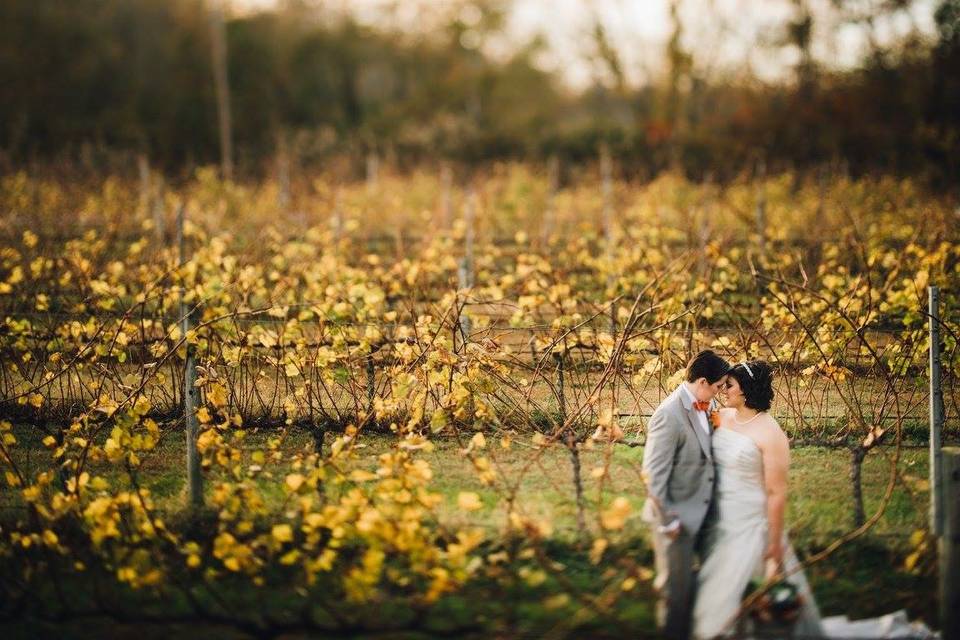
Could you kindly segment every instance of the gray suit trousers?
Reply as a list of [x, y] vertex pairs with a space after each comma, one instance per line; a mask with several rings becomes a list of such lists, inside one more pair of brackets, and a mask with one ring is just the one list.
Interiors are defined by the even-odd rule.
[[691, 614], [695, 581], [693, 569], [695, 546], [695, 539], [684, 530], [674, 541], [665, 535], [654, 530], [652, 534], [656, 574], [654, 585], [658, 593], [656, 611], [657, 625], [665, 637], [674, 640], [688, 640], [691, 629]]

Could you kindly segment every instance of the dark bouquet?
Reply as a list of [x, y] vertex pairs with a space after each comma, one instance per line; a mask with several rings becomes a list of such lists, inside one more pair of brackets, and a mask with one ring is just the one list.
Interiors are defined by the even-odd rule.
[[[803, 602], [796, 585], [785, 580], [781, 580], [766, 588], [761, 596], [752, 603], [750, 614], [756, 621], [764, 623], [787, 624], [794, 622], [799, 616]], [[765, 588], [765, 582], [753, 578], [746, 588], [743, 597], [746, 602], [755, 592]]]

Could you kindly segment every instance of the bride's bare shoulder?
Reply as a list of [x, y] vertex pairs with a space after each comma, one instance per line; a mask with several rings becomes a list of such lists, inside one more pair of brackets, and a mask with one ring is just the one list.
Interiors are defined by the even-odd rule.
[[772, 414], [768, 413], [764, 413], [761, 419], [762, 422], [772, 428], [782, 433], [783, 431], [778, 421]]
[[760, 425], [758, 424], [759, 430], [764, 438], [771, 442], [784, 443], [788, 443], [788, 437], [776, 419], [768, 413], [761, 417]]

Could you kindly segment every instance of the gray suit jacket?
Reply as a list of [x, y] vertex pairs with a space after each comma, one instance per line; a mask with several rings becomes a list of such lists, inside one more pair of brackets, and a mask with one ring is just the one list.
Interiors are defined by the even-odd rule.
[[694, 537], [701, 527], [712, 501], [715, 476], [710, 437], [696, 421], [696, 413], [689, 395], [682, 388], [682, 384], [661, 403], [649, 420], [642, 465], [648, 493], [642, 514], [643, 519], [652, 525], [668, 525], [675, 517], [679, 519], [686, 533]]

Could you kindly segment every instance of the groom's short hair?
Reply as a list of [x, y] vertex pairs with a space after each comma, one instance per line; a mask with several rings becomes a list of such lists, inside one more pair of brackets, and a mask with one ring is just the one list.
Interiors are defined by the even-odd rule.
[[688, 363], [686, 371], [686, 380], [692, 383], [700, 378], [704, 378], [711, 384], [715, 383], [728, 373], [730, 366], [728, 362], [711, 350], [703, 350], [696, 354]]

